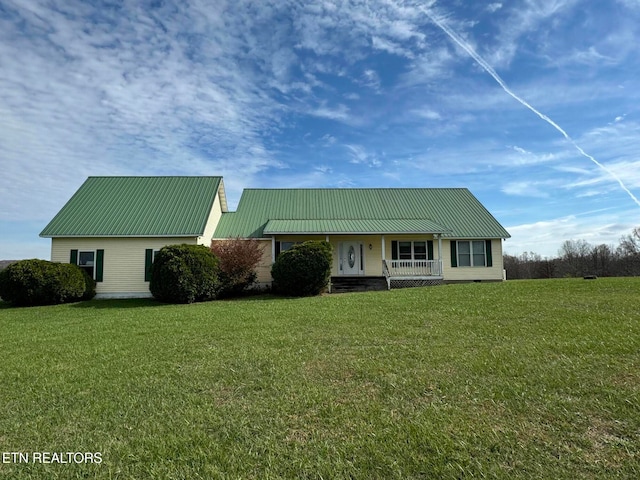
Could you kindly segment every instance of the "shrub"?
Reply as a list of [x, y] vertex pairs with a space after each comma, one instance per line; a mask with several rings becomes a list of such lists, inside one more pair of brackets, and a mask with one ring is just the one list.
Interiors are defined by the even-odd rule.
[[96, 296], [96, 283], [94, 279], [88, 274], [86, 270], [80, 269], [83, 274], [84, 279], [85, 283], [85, 291], [81, 299], [84, 300], [89, 300]]
[[325, 241], [308, 241], [301, 244], [295, 245], [290, 249], [280, 254], [278, 258], [272, 267], [271, 273], [274, 280], [274, 290], [287, 295], [300, 296], [308, 296], [320, 294], [326, 287], [329, 281], [332, 261], [332, 254], [331, 245]]
[[224, 297], [228, 297], [238, 295], [253, 284], [257, 279], [256, 268], [262, 258], [263, 248], [258, 240], [254, 239], [244, 239], [237, 238], [231, 239], [212, 241], [210, 248], [214, 255], [218, 258], [220, 271], [219, 275], [221, 286], [219, 296]]
[[0, 272], [0, 296], [6, 301], [18, 306], [45, 305], [69, 302], [81, 300], [87, 292], [87, 284], [84, 271], [75, 265], [51, 262], [37, 259], [17, 261]]
[[163, 247], [156, 255], [152, 268], [150, 283], [150, 291], [155, 298], [161, 301], [169, 303], [190, 303], [215, 299], [219, 291], [220, 285], [218, 276], [219, 272], [218, 261], [209, 248], [201, 245], [191, 245], [183, 244]]

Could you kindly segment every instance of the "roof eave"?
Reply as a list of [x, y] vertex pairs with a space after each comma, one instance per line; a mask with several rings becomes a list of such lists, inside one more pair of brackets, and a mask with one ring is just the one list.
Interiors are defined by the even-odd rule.
[[155, 238], [178, 237], [182, 238], [201, 237], [205, 234], [202, 232], [198, 233], [179, 234], [175, 233], [165, 234], [133, 234], [129, 235], [119, 234], [75, 234], [71, 235], [65, 234], [58, 235], [54, 234], [40, 234], [40, 238]]

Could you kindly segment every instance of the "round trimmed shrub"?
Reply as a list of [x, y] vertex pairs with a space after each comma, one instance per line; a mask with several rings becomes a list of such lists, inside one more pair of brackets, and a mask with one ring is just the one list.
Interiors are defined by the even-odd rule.
[[96, 293], [96, 281], [88, 274], [86, 270], [79, 268], [83, 274], [84, 279], [85, 283], [85, 291], [81, 299], [84, 300], [89, 300], [95, 297]]
[[0, 298], [17, 306], [46, 305], [77, 301], [83, 299], [87, 293], [87, 284], [84, 271], [76, 265], [59, 263], [36, 259], [17, 261], [0, 272]]
[[183, 244], [163, 247], [156, 255], [152, 268], [150, 283], [150, 291], [155, 298], [163, 302], [172, 303], [189, 303], [212, 300], [216, 298], [220, 287], [218, 261], [209, 248], [201, 245], [191, 245]]
[[320, 294], [327, 287], [330, 276], [332, 260], [332, 252], [331, 245], [325, 241], [309, 241], [295, 245], [290, 249], [280, 254], [272, 267], [271, 272], [274, 282], [274, 290], [285, 295], [298, 296], [311, 296]]

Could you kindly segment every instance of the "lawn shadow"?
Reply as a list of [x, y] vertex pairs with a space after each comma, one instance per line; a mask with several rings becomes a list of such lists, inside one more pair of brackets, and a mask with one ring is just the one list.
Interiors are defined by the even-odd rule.
[[125, 299], [95, 299], [68, 304], [73, 308], [96, 309], [116, 309], [159, 307], [169, 304], [159, 302], [158, 300], [151, 298], [127, 298]]
[[1, 300], [0, 301], [0, 310], [6, 309], [15, 308], [11, 303]]
[[[173, 305], [189, 305], [178, 303], [165, 303], [152, 298], [126, 298], [122, 299], [96, 299], [68, 304], [73, 308], [98, 309], [120, 309], [159, 307]], [[212, 304], [211, 305], [222, 302], [260, 302], [280, 299], [295, 298], [297, 297], [287, 297], [270, 294], [258, 294], [254, 295], [243, 295], [236, 297], [224, 298], [203, 302], [196, 302], [190, 305]]]

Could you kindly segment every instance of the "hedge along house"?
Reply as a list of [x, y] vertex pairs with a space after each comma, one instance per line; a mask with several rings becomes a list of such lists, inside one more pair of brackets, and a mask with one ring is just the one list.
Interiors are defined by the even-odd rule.
[[222, 214], [228, 210], [222, 177], [202, 177], [169, 176], [165, 177], [89, 177], [39, 235], [52, 238], [51, 261], [76, 263], [96, 280], [96, 297], [151, 297], [149, 289], [150, 270], [155, 253], [164, 246], [174, 244], [200, 244], [208, 246]]
[[214, 240], [235, 237], [260, 239], [265, 245], [263, 261], [258, 273], [258, 281], [263, 284], [271, 283], [270, 267], [280, 253], [298, 242], [309, 240], [326, 240], [332, 245], [334, 256], [331, 281], [333, 291], [353, 289], [419, 285], [463, 281], [503, 281], [502, 240], [511, 236], [467, 188], [427, 189], [245, 189], [236, 211], [223, 213], [214, 234]]

